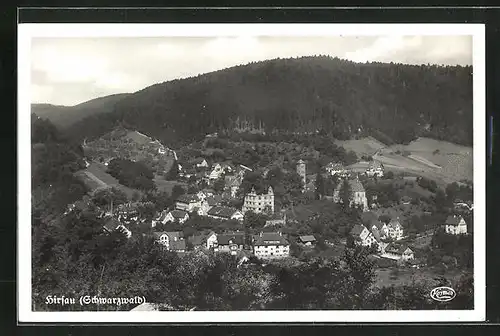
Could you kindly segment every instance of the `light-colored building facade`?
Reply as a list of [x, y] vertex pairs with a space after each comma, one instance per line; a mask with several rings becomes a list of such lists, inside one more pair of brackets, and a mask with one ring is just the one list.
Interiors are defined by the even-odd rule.
[[266, 259], [270, 259], [285, 258], [290, 255], [290, 245], [281, 232], [277, 233], [273, 232], [262, 232], [256, 237], [254, 237], [254, 241], [253, 245], [254, 249], [254, 255], [259, 258]]
[[356, 224], [353, 228], [350, 233], [353, 238], [356, 245], [365, 246], [371, 246], [378, 243], [377, 242], [377, 241], [371, 232], [364, 225]]
[[[368, 202], [366, 196], [366, 192], [361, 182], [360, 182], [358, 178], [348, 180], [350, 191], [350, 207], [354, 206], [359, 207], [364, 211], [368, 211], [369, 210], [368, 206]], [[343, 201], [340, 195], [340, 192], [343, 185], [343, 181], [340, 182], [335, 189], [333, 197], [335, 203], [342, 203]]]
[[251, 192], [245, 196], [244, 203], [242, 209], [242, 213], [244, 214], [248, 211], [252, 211], [255, 213], [262, 213], [268, 211], [271, 215], [275, 210], [274, 193], [272, 187], [270, 186], [266, 194], [257, 194], [254, 188], [252, 188]]
[[399, 221], [399, 219], [395, 218], [397, 219], [392, 219], [387, 226], [388, 230], [388, 235], [391, 239], [395, 240], [399, 240], [403, 238], [403, 228]]
[[453, 215], [448, 217], [445, 223], [445, 232], [449, 234], [456, 235], [467, 234], [467, 225], [465, 221], [462, 216], [457, 215]]

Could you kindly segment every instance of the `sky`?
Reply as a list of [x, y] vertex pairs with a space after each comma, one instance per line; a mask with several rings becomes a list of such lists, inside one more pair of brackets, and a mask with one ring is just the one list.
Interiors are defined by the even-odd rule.
[[189, 77], [233, 66], [267, 59], [317, 55], [328, 55], [357, 62], [373, 61], [412, 64], [472, 65], [472, 36], [368, 36], [262, 37], [154, 37], [47, 38], [33, 38], [31, 45], [31, 87], [32, 103], [44, 103], [71, 106], [96, 98], [117, 93], [128, 93], [135, 92], [154, 84], [176, 79]]

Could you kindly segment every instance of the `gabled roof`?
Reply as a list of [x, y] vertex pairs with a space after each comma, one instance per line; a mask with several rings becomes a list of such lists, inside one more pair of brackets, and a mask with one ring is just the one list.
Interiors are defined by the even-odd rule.
[[206, 159], [202, 157], [198, 157], [193, 159], [189, 162], [192, 164], [200, 164], [204, 162], [205, 160], [206, 162]]
[[402, 225], [400, 223], [398, 219], [391, 219], [391, 220], [387, 226], [388, 226], [388, 228], [396, 229], [397, 228], [402, 228]]
[[218, 245], [228, 245], [231, 240], [233, 244], [242, 245], [244, 245], [245, 238], [245, 234], [242, 232], [234, 232], [230, 233], [226, 233], [217, 235], [217, 241]]
[[445, 223], [447, 225], [452, 225], [457, 226], [463, 218], [460, 216], [454, 215], [456, 216], [449, 215]]
[[202, 245], [206, 242], [207, 238], [211, 236], [212, 234], [216, 234], [212, 231], [210, 231], [208, 232], [200, 233], [189, 237], [188, 240], [194, 246], [198, 246]]
[[254, 243], [254, 246], [260, 246], [279, 245], [289, 245], [287, 241], [281, 234], [273, 232], [264, 232], [259, 235]]
[[215, 206], [208, 211], [208, 215], [226, 218], [231, 218], [238, 210], [234, 208], [230, 207], [222, 206]]
[[179, 210], [174, 210], [170, 211], [170, 213], [172, 216], [173, 217], [179, 219], [185, 218], [187, 214], [187, 212]]
[[166, 231], [161, 231], [159, 232], [153, 232], [153, 236], [158, 239], [159, 238], [164, 235], [166, 235], [168, 236], [170, 241], [173, 241], [175, 237], [178, 240], [183, 239], [183, 232], [181, 231], [168, 232]]
[[116, 220], [117, 219], [111, 218], [107, 220], [104, 226], [104, 227], [107, 231], [111, 232], [117, 229], [121, 224], [121, 223]]
[[365, 190], [363, 186], [359, 180], [357, 179], [352, 179], [354, 180], [349, 180], [350, 187], [352, 192], [364, 192]]
[[384, 226], [386, 224], [381, 221], [377, 220], [376, 221], [372, 221], [370, 224], [371, 227], [375, 226], [378, 230], [381, 230]]
[[364, 225], [356, 224], [352, 229], [350, 233], [351, 233], [351, 235], [355, 237], [359, 237], [361, 234], [366, 228]]
[[299, 236], [300, 241], [303, 243], [311, 242], [315, 242], [316, 240], [316, 238], [312, 235], [305, 235], [303, 236]]
[[197, 195], [189, 194], [184, 194], [177, 197], [176, 201], [189, 204], [190, 203], [194, 203], [199, 201]]
[[409, 247], [403, 244], [395, 243], [390, 243], [385, 249], [386, 252], [391, 253], [402, 255]]

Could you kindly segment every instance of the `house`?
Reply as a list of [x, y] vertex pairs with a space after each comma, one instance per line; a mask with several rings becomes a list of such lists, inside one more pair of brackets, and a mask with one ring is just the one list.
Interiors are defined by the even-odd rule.
[[214, 252], [227, 252], [233, 255], [237, 255], [238, 251], [242, 251], [245, 244], [245, 234], [242, 232], [233, 232], [229, 233], [225, 233], [217, 235], [217, 243], [213, 245]]
[[156, 227], [156, 225], [160, 223], [162, 224], [166, 224], [167, 222], [166, 218], [168, 213], [168, 211], [166, 210], [162, 210], [164, 211], [159, 212], [155, 218], [153, 218], [152, 223], [152, 227]]
[[407, 246], [403, 244], [395, 243], [389, 243], [385, 248], [382, 254], [381, 255], [382, 257], [398, 261], [406, 261], [413, 260], [414, 258], [414, 252]]
[[154, 232], [153, 234], [155, 238], [156, 242], [164, 246], [167, 250], [175, 252], [186, 252], [186, 242], [183, 237], [183, 232], [168, 232], [164, 231], [162, 232]]
[[[352, 206], [361, 207], [363, 211], [368, 211], [368, 203], [365, 190], [362, 184], [357, 177], [356, 179], [351, 179], [347, 180], [349, 185], [350, 193], [350, 202], [349, 206], [352, 207]], [[343, 181], [340, 182], [335, 189], [333, 197], [334, 202], [338, 203], [342, 203], [343, 201], [340, 195], [341, 188], [343, 187]]]
[[373, 235], [364, 225], [356, 224], [353, 228], [350, 233], [353, 238], [356, 245], [367, 246], [373, 246], [371, 245], [378, 243]]
[[266, 194], [257, 194], [253, 186], [250, 193], [246, 194], [244, 201], [242, 209], [243, 215], [248, 211], [253, 211], [254, 213], [258, 213], [267, 212], [271, 214], [274, 213], [275, 206], [274, 205], [274, 194], [273, 190], [270, 185]]
[[259, 258], [267, 259], [284, 258], [289, 256], [290, 252], [290, 245], [286, 239], [283, 236], [281, 232], [276, 233], [274, 232], [261, 232], [259, 236], [254, 237], [253, 247], [254, 251], [254, 255]]
[[198, 208], [202, 205], [201, 204], [200, 200], [197, 195], [189, 194], [183, 194], [185, 195], [180, 195], [177, 199], [175, 205], [176, 209], [179, 210], [190, 212], [194, 211], [194, 208]]
[[205, 158], [199, 157], [194, 159], [189, 163], [198, 168], [208, 168], [208, 163]]
[[284, 212], [279, 212], [273, 214], [266, 220], [265, 227], [269, 226], [282, 225], [282, 226], [286, 225], [286, 213]]
[[384, 167], [382, 163], [376, 160], [372, 160], [374, 161], [371, 161], [365, 173], [366, 173], [367, 176], [372, 177], [374, 176], [381, 177], [384, 175]]
[[375, 220], [377, 221], [372, 221], [369, 226], [371, 230], [373, 235], [377, 238], [377, 236], [381, 239], [386, 239], [389, 235], [389, 230], [387, 224], [379, 220]]
[[243, 213], [238, 210], [234, 208], [225, 206], [215, 206], [208, 211], [207, 215], [212, 218], [225, 220], [234, 219], [239, 220], [243, 220]]
[[345, 177], [348, 175], [348, 170], [344, 167], [342, 163], [340, 163], [330, 162], [325, 168], [328, 173], [332, 176], [336, 176]]
[[223, 163], [218, 163], [214, 165], [212, 171], [210, 172], [209, 177], [212, 180], [216, 180], [220, 178], [223, 174], [232, 172], [233, 169], [232, 168], [229, 164]]
[[299, 240], [298, 238], [299, 243], [305, 246], [313, 246], [316, 242], [316, 238], [312, 235], [305, 235], [303, 236], [299, 236]]
[[108, 233], [119, 231], [123, 232], [127, 237], [127, 238], [131, 238], [132, 232], [117, 220], [110, 216], [103, 227], [104, 231]]
[[200, 202], [200, 207], [197, 207], [192, 210], [197, 213], [200, 216], [206, 216], [208, 215], [208, 211], [213, 207], [211, 206], [210, 206], [208, 201], [207, 200]]
[[462, 216], [456, 215], [450, 215], [445, 222], [445, 232], [449, 234], [458, 235], [463, 234], [467, 234], [467, 225], [465, 221]]
[[165, 222], [164, 225], [167, 222], [178, 222], [182, 224], [183, 223], [189, 219], [189, 215], [187, 212], [180, 210], [173, 210], [169, 212], [168, 213], [165, 218]]
[[225, 176], [224, 185], [225, 192], [226, 192], [233, 198], [235, 198], [243, 179], [242, 176], [238, 175], [232, 175], [228, 176]]
[[212, 195], [214, 196], [207, 197], [206, 201], [209, 207], [211, 208], [216, 206], [220, 206], [223, 200], [222, 196], [218, 195]]
[[194, 235], [188, 238], [188, 240], [192, 245], [194, 249], [194, 250], [205, 249], [213, 249], [217, 244], [217, 236], [215, 232], [211, 231], [207, 233], [201, 233], [197, 235]]
[[387, 226], [388, 232], [389, 237], [394, 240], [399, 240], [403, 238], [403, 228], [399, 221], [399, 218], [395, 218], [397, 219], [392, 219]]

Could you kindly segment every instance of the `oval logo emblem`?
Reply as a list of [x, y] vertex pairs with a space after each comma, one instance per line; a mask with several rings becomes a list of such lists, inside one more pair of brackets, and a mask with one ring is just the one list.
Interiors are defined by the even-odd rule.
[[455, 290], [449, 287], [437, 287], [432, 290], [430, 294], [431, 298], [437, 301], [441, 302], [445, 302], [453, 300], [455, 298], [456, 294]]

